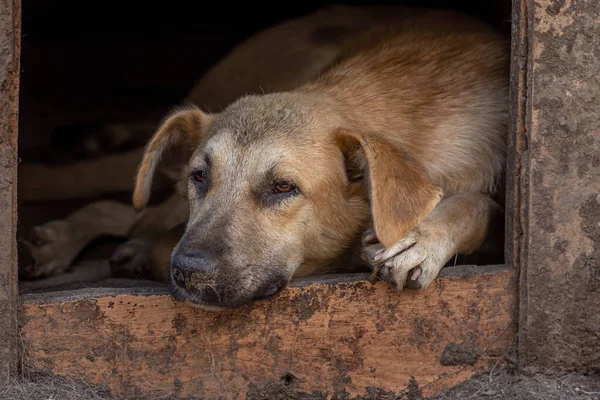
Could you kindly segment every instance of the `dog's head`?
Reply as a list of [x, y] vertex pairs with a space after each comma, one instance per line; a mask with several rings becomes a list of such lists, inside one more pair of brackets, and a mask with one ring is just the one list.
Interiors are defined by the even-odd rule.
[[235, 307], [256, 299], [269, 297], [285, 287], [293, 275], [305, 274], [319, 271], [343, 252], [372, 220], [379, 239], [385, 246], [394, 243], [439, 201], [440, 193], [416, 162], [378, 136], [361, 133], [343, 128], [343, 118], [307, 95], [280, 93], [242, 98], [217, 115], [209, 115], [193, 107], [175, 112], [167, 118], [149, 143], [139, 170], [134, 195], [134, 204], [137, 209], [145, 207], [150, 195], [151, 183], [156, 170], [165, 164], [181, 178], [181, 185], [189, 198], [190, 214], [185, 233], [171, 255], [170, 277], [175, 298], [206, 307]]

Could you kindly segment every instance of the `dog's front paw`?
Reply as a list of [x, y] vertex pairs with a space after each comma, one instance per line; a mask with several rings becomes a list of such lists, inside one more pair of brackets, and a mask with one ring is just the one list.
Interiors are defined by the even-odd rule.
[[407, 233], [400, 241], [387, 249], [377, 241], [374, 232], [368, 230], [363, 237], [363, 257], [373, 269], [373, 276], [396, 286], [399, 291], [405, 288], [424, 289], [430, 285], [444, 265], [455, 253], [455, 247], [451, 238], [444, 231], [424, 224], [420, 224]]
[[23, 243], [30, 253], [33, 260], [33, 264], [20, 270], [20, 276], [25, 279], [32, 279], [56, 275], [65, 272], [78, 255], [81, 250], [81, 245], [79, 244], [78, 235], [74, 227], [67, 220], [56, 220], [33, 228], [28, 237]]
[[131, 239], [117, 248], [110, 259], [111, 272], [115, 277], [122, 278], [143, 278], [148, 271], [147, 266], [150, 252], [152, 247], [152, 241], [144, 239]]

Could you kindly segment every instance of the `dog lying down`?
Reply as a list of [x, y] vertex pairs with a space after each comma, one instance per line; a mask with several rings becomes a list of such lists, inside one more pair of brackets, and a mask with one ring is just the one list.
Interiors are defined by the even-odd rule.
[[[47, 226], [64, 231], [89, 222], [89, 215], [103, 216], [105, 233], [129, 235], [130, 239], [113, 256], [114, 272], [123, 275], [138, 275], [141, 268], [149, 270], [154, 279], [169, 282], [175, 299], [210, 309], [240, 306], [256, 299], [271, 297], [283, 289], [292, 277], [336, 271], [353, 264], [370, 266], [374, 275], [398, 288], [427, 288], [450, 259], [479, 249], [491, 228], [492, 218], [503, 211], [494, 198], [501, 191], [508, 113], [509, 42], [482, 23], [460, 14], [446, 11], [341, 7], [327, 10], [270, 29], [245, 42], [205, 76], [189, 96], [187, 103], [203, 104], [222, 87], [238, 86], [238, 92], [229, 88], [229, 104], [218, 104], [210, 112], [193, 104], [182, 107], [166, 117], [142, 153], [132, 200], [138, 216], [125, 206], [100, 202], [74, 214], [66, 228]], [[156, 175], [175, 178], [179, 192], [158, 207], [147, 208]], [[43, 248], [31, 247], [41, 275], [63, 270], [73, 260], [72, 254], [57, 263], [44, 262]], [[330, 32], [336, 38], [314, 39], [315, 32]], [[93, 229], [80, 243], [96, 236], [102, 229]], [[241, 82], [247, 73], [255, 82]], [[280, 60], [268, 65], [275, 56]]]

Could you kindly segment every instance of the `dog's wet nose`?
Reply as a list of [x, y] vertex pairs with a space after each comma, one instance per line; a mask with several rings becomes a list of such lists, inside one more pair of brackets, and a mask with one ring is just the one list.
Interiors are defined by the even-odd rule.
[[177, 253], [172, 256], [170, 267], [174, 283], [183, 288], [190, 290], [195, 286], [200, 285], [205, 281], [210, 281], [215, 274], [215, 264], [212, 259], [207, 253], [198, 251], [190, 252]]

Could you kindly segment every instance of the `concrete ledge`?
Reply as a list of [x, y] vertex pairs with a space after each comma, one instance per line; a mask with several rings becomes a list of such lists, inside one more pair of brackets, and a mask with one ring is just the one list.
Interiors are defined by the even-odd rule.
[[29, 363], [41, 370], [104, 385], [115, 394], [130, 398], [144, 395], [157, 396], [216, 398], [274, 398], [282, 393], [310, 393], [316, 398], [349, 398], [377, 394], [376, 399], [417, 390], [427, 395], [464, 381], [476, 373], [490, 368], [515, 340], [516, 271], [503, 266], [447, 268], [433, 286], [424, 291], [396, 292], [383, 283], [372, 284], [365, 281], [366, 275], [335, 275], [298, 280], [275, 298], [234, 310], [212, 313], [174, 302], [164, 288], [99, 288], [53, 293], [23, 295], [21, 334]]

